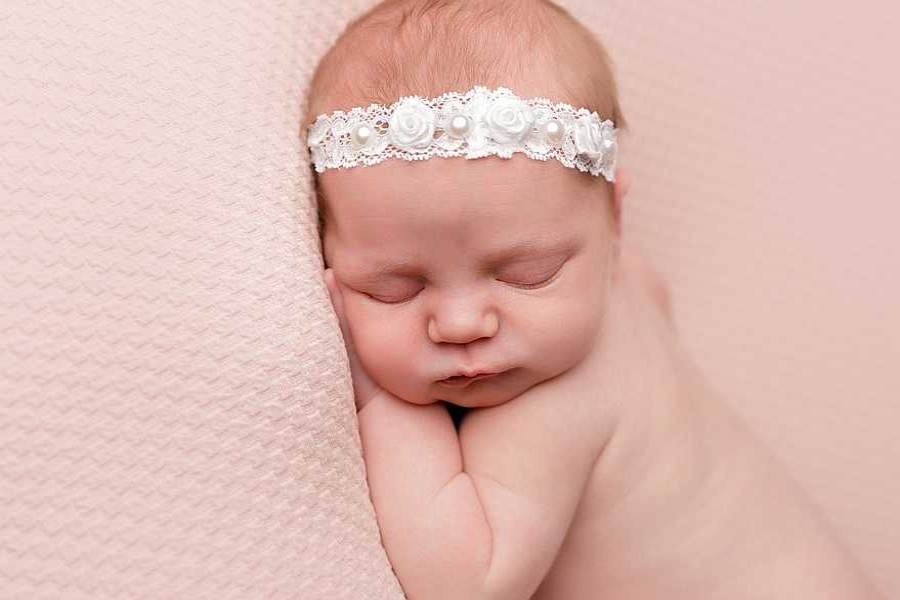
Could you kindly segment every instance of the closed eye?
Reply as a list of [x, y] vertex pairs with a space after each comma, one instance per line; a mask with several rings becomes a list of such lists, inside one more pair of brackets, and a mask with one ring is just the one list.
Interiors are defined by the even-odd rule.
[[418, 290], [417, 292], [407, 297], [400, 300], [386, 300], [365, 292], [360, 292], [365, 296], [370, 299], [376, 302], [381, 304], [396, 305], [404, 304], [412, 300], [418, 295]]
[[498, 280], [513, 286], [524, 289], [536, 289], [548, 286], [550, 284], [558, 278], [565, 263], [563, 263], [555, 272], [548, 277], [535, 281], [530, 281], [523, 283], [519, 281], [514, 281]]
[[[510, 281], [503, 279], [496, 279], [499, 281], [517, 288], [529, 290], [542, 288], [548, 286], [561, 276], [560, 275], [567, 261], [564, 261], [550, 276], [534, 281], [520, 281], [523, 279], [530, 279], [526, 277], [521, 277], [514, 281]], [[420, 290], [409, 296], [399, 300], [387, 300], [365, 292], [360, 292], [366, 297], [380, 304], [395, 305], [401, 305], [411, 301], [418, 295]]]

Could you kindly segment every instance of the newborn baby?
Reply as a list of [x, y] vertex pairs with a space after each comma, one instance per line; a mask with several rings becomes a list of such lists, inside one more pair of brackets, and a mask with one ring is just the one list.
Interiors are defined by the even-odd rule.
[[442, 399], [464, 407], [487, 407], [509, 401], [530, 387], [570, 369], [589, 352], [601, 321], [615, 234], [611, 196], [606, 187], [593, 178], [554, 161], [540, 162], [518, 153], [510, 159], [491, 157], [471, 161], [460, 158], [408, 162], [394, 160], [344, 171], [328, 170], [319, 179], [330, 210], [324, 240], [326, 261], [343, 287], [347, 317], [365, 368], [385, 389], [409, 402], [425, 405]]
[[[388, 391], [416, 405], [445, 400], [464, 407], [486, 407], [506, 402], [537, 383], [575, 366], [589, 351], [600, 323], [619, 223], [613, 187], [616, 148], [615, 129], [624, 127], [612, 77], [601, 47], [567, 15], [549, 2], [516, 0], [499, 2], [388, 2], [356, 22], [319, 66], [311, 93], [309, 116], [376, 103], [396, 106], [389, 128], [387, 111], [346, 120], [343, 143], [333, 131], [322, 141], [332, 122], [323, 115], [309, 133], [314, 162], [332, 141], [337, 163], [356, 150], [357, 167], [325, 169], [317, 178], [325, 260], [346, 292], [346, 308], [356, 345], [367, 371]], [[409, 161], [392, 159], [366, 166], [367, 158], [392, 153], [401, 142], [409, 153], [427, 151], [432, 138], [444, 138], [434, 149], [463, 148], [467, 154], [486, 154], [487, 144], [499, 141], [500, 148], [537, 148], [547, 155], [557, 150], [603, 173], [589, 174], [555, 160], [534, 160], [519, 150], [508, 159], [492, 155], [472, 161], [462, 157]], [[432, 112], [419, 98], [398, 102], [405, 95], [433, 98], [451, 89], [461, 96]], [[550, 107], [557, 102], [573, 102], [583, 115], [555, 114]], [[354, 126], [374, 137], [363, 147], [348, 130]], [[515, 88], [508, 94], [478, 84], [497, 80]], [[390, 39], [390, 23], [405, 14], [410, 17]], [[550, 97], [538, 110], [522, 101], [535, 97]], [[455, 115], [466, 132], [455, 136], [450, 121]], [[459, 86], [460, 73], [472, 73], [472, 81]], [[459, 51], [459, 47], [472, 47], [472, 56]], [[427, 60], [420, 55], [427, 41]], [[396, 47], [385, 50], [391, 38]]]
[[[615, 189], [616, 132], [624, 126], [608, 57], [594, 37], [561, 8], [541, 0], [435, 2], [412, 0], [381, 3], [350, 26], [319, 66], [310, 91], [308, 140], [316, 170], [325, 261], [343, 300], [343, 310], [361, 366], [377, 385], [377, 397], [357, 399], [368, 478], [387, 553], [407, 594], [420, 591], [432, 600], [439, 586], [450, 597], [526, 597], [534, 593], [560, 551], [590, 467], [601, 449], [600, 409], [522, 402], [523, 393], [576, 367], [593, 351], [603, 319], [618, 235], [621, 191]], [[495, 422], [488, 411], [472, 411], [456, 435], [444, 403], [474, 409], [520, 404], [520, 411]], [[583, 578], [590, 572], [590, 548], [581, 548], [586, 567], [567, 566], [566, 577]], [[504, 490], [506, 481], [523, 481], [524, 489]]]
[[[322, 61], [313, 79], [309, 100], [308, 142], [316, 173], [326, 280], [348, 350], [367, 476], [385, 550], [410, 600], [638, 598], [878, 598], [806, 496], [706, 382], [676, 340], [669, 323], [634, 275], [632, 254], [618, 250], [624, 172], [616, 169], [617, 134], [624, 126], [608, 58], [597, 40], [565, 11], [545, 0], [392, 0], [380, 4], [352, 24]], [[447, 407], [468, 408], [456, 429]]]

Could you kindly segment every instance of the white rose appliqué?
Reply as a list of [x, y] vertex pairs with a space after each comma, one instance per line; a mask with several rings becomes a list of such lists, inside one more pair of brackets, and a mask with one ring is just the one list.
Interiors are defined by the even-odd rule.
[[388, 133], [391, 141], [394, 145], [404, 149], [425, 149], [430, 145], [434, 137], [436, 117], [433, 110], [420, 99], [414, 97], [405, 99], [398, 105], [390, 119]]
[[607, 162], [614, 160], [616, 152], [617, 145], [615, 129], [611, 121], [606, 120], [600, 125], [602, 144], [604, 155], [604, 161]]
[[492, 138], [497, 144], [514, 144], [519, 142], [531, 131], [534, 121], [533, 109], [524, 102], [515, 98], [500, 97], [494, 100], [485, 115], [484, 120], [488, 127]]
[[574, 132], [574, 138], [577, 151], [589, 159], [593, 161], [600, 159], [603, 155], [605, 148], [602, 132], [600, 124], [593, 120], [587, 115], [582, 115], [576, 120]]

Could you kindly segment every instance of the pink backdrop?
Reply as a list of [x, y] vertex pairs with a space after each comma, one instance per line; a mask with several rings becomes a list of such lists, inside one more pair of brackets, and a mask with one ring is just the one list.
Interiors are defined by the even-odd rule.
[[573, 11], [595, 25], [616, 60], [624, 107], [634, 131], [623, 144], [623, 163], [631, 167], [634, 181], [625, 214], [627, 232], [672, 283], [677, 321], [686, 343], [712, 380], [806, 486], [889, 596], [900, 596], [900, 383], [900, 165], [900, 79], [898, 71], [900, 10], [890, 2], [720, 2], [618, 1], [572, 2]]

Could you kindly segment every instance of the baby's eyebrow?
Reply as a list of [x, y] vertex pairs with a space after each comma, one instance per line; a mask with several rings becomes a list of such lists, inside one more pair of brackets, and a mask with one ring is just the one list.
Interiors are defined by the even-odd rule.
[[416, 262], [404, 259], [396, 259], [386, 262], [376, 264], [367, 270], [367, 277], [376, 278], [392, 275], [399, 276], [413, 276], [416, 269]]
[[546, 236], [537, 238], [531, 238], [518, 241], [504, 248], [493, 250], [486, 255], [485, 260], [487, 264], [494, 265], [516, 259], [538, 257], [565, 252], [573, 249], [578, 243], [576, 239], [569, 237]]

